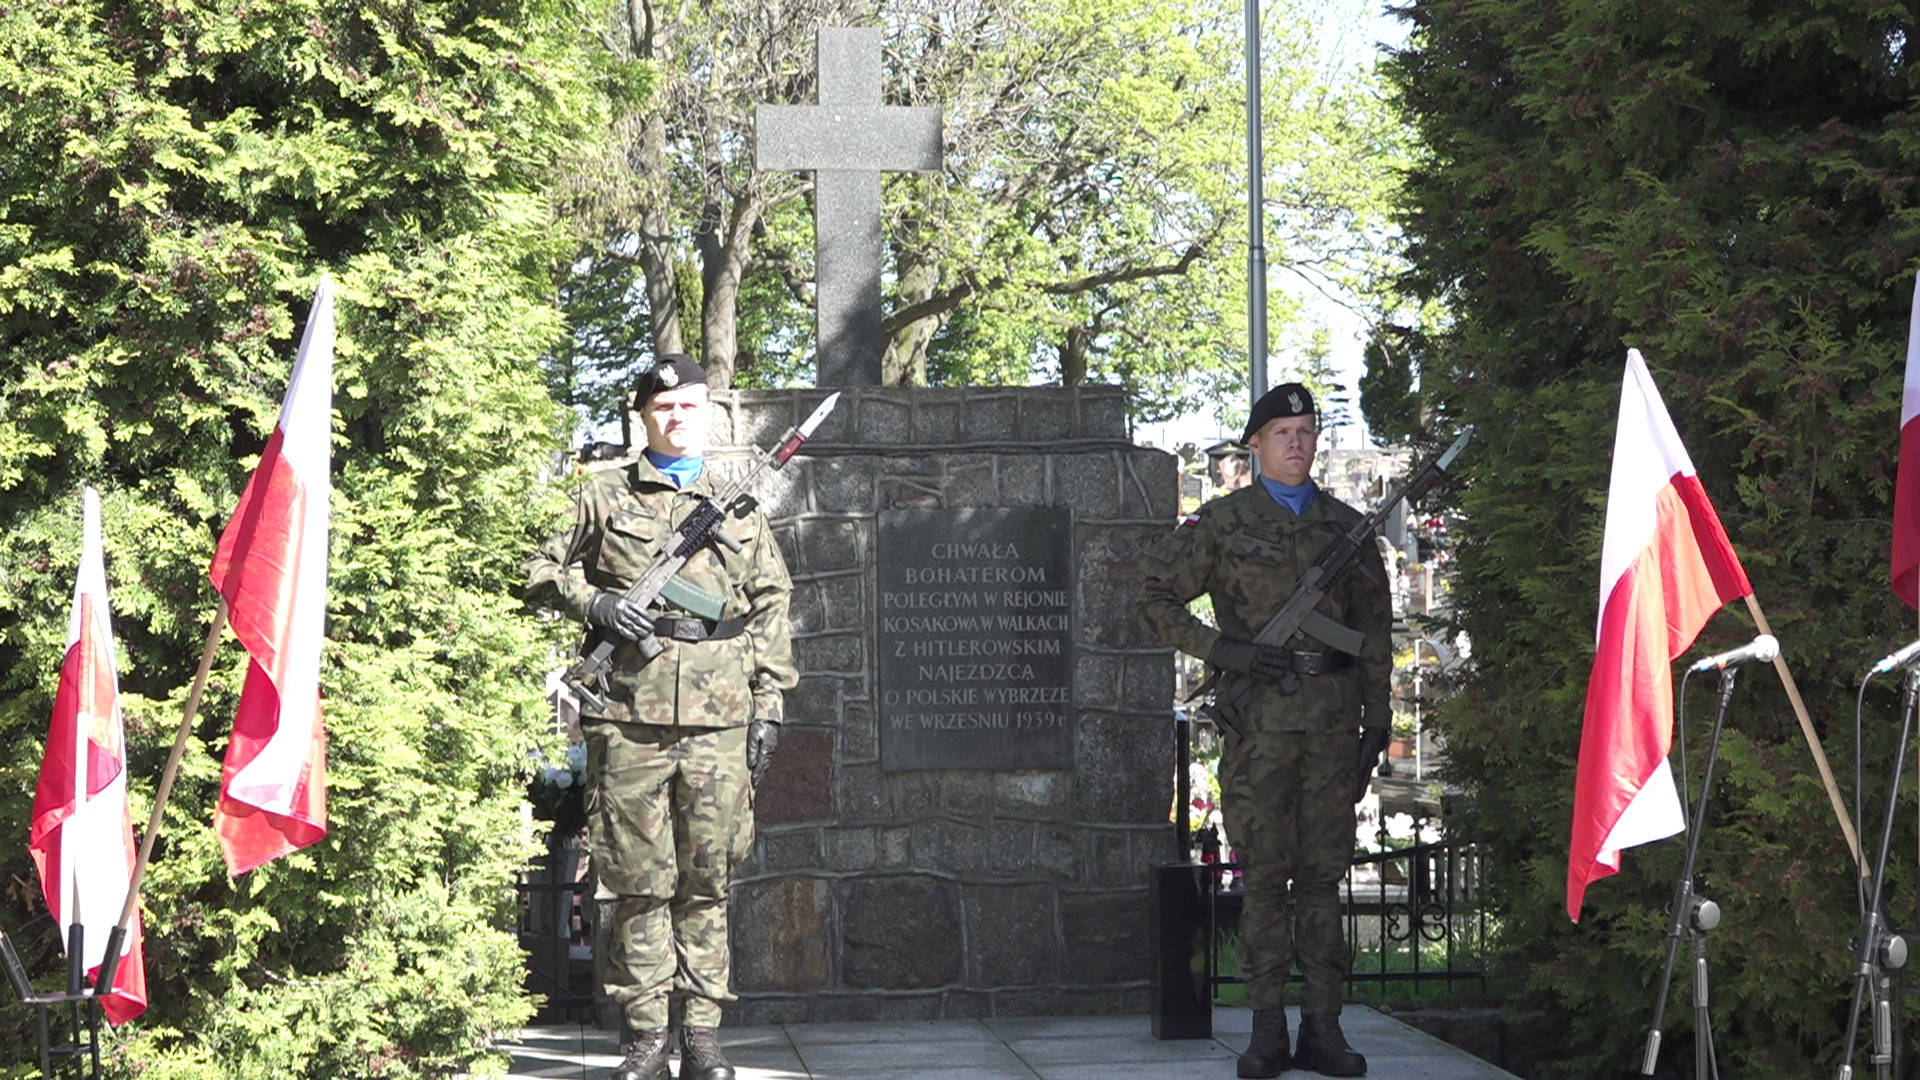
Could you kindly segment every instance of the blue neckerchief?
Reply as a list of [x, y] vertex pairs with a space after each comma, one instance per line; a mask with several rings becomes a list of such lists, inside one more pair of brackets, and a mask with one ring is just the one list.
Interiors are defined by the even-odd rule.
[[703, 469], [704, 461], [702, 456], [675, 457], [650, 450], [645, 451], [646, 459], [677, 486], [683, 489], [697, 481]]
[[1259, 480], [1275, 500], [1292, 511], [1296, 516], [1302, 515], [1313, 502], [1317, 488], [1311, 479], [1301, 485], [1288, 485], [1274, 480], [1262, 475]]

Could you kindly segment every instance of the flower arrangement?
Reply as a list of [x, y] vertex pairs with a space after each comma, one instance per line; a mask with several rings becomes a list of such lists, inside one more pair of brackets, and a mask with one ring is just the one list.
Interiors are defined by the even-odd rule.
[[586, 746], [582, 743], [573, 743], [567, 747], [563, 765], [544, 764], [536, 771], [528, 786], [528, 797], [535, 819], [554, 822], [549, 838], [557, 840], [571, 837], [587, 825], [585, 805]]

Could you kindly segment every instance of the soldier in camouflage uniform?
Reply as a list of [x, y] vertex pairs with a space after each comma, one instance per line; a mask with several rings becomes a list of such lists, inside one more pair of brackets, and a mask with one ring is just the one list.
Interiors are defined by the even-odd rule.
[[[1365, 1059], [1348, 1046], [1338, 1021], [1351, 956], [1342, 939], [1338, 885], [1352, 859], [1356, 802], [1388, 739], [1391, 606], [1384, 567], [1368, 553], [1351, 564], [1318, 605], [1319, 612], [1365, 635], [1358, 656], [1338, 652], [1302, 633], [1282, 648], [1253, 641], [1322, 552], [1364, 516], [1318, 489], [1309, 478], [1317, 443], [1312, 397], [1302, 385], [1286, 383], [1264, 396], [1255, 406], [1244, 439], [1259, 459], [1259, 480], [1205, 504], [1151, 550], [1140, 566], [1145, 581], [1135, 605], [1136, 617], [1161, 640], [1222, 670], [1255, 680], [1240, 719], [1244, 738], [1226, 737], [1221, 769], [1223, 818], [1247, 887], [1240, 926], [1242, 972], [1255, 1013], [1253, 1041], [1237, 1064], [1240, 1077], [1274, 1077], [1292, 1065], [1339, 1077], [1365, 1074]], [[1296, 962], [1305, 979], [1299, 1046], [1290, 1055], [1283, 991]], [[1212, 597], [1218, 630], [1190, 613], [1188, 603], [1204, 593]]]
[[[752, 841], [752, 787], [770, 762], [782, 713], [782, 692], [798, 681], [788, 636], [790, 580], [764, 514], [727, 521], [739, 552], [716, 542], [695, 553], [680, 571], [676, 597], [720, 616], [705, 618], [673, 599], [646, 611], [622, 595], [647, 568], [672, 532], [716, 486], [703, 466], [709, 393], [704, 371], [684, 356], [666, 355], [638, 380], [633, 397], [649, 437], [646, 454], [631, 465], [593, 477], [578, 493], [570, 527], [548, 540], [526, 564], [530, 598], [619, 638], [604, 709], [582, 708], [588, 750], [587, 800], [595, 869], [603, 890], [614, 894], [611, 924], [594, 961], [601, 992], [624, 1012], [623, 1059], [613, 1080], [669, 1080], [669, 991], [686, 999], [680, 1044], [682, 1080], [732, 1080], [734, 1072], [715, 1039], [723, 1001], [731, 1000], [727, 904], [731, 871]], [[652, 633], [665, 650], [649, 662], [633, 643]]]

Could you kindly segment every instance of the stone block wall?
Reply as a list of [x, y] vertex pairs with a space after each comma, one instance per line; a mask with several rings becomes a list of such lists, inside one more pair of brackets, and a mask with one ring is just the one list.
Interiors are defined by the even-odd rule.
[[[787, 468], [757, 485], [794, 578], [793, 635], [802, 680], [789, 697], [779, 753], [757, 796], [755, 852], [737, 875], [733, 904], [735, 1021], [747, 1023], [1131, 1012], [1147, 1009], [1147, 873], [1176, 854], [1169, 814], [1173, 779], [1171, 652], [1140, 631], [1130, 614], [1139, 556], [1172, 526], [1178, 513], [1177, 471], [1171, 454], [1130, 444], [1122, 391], [1099, 387], [846, 390], [835, 414]], [[882, 771], [875, 683], [875, 536], [877, 512], [891, 508], [1047, 506], [1071, 509], [1077, 614], [1074, 769]], [[720, 471], [738, 469], [752, 446], [768, 446], [827, 395], [823, 390], [717, 392], [713, 455]]]

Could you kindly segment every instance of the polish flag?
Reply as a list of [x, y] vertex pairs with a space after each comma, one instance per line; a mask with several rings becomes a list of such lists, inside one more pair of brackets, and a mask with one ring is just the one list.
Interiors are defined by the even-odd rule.
[[1567, 914], [1577, 923], [1587, 884], [1618, 871], [1620, 850], [1678, 834], [1686, 824], [1668, 759], [1673, 729], [1672, 660], [1682, 655], [1720, 605], [1753, 592], [1638, 351], [1629, 350], [1620, 405], [1602, 551], [1596, 654], [1590, 675], [1576, 779], [1567, 885]]
[[323, 276], [316, 291], [277, 426], [220, 540], [209, 572], [213, 584], [228, 603], [230, 624], [252, 658], [226, 755], [215, 826], [231, 875], [238, 875], [319, 840], [326, 835], [325, 737], [318, 688], [326, 603], [334, 308], [331, 282]]
[[1891, 569], [1891, 586], [1896, 595], [1910, 608], [1920, 609], [1920, 423], [1915, 423], [1920, 417], [1920, 278], [1917, 278], [1910, 327], [1902, 400], [1899, 460], [1895, 488]]
[[[31, 816], [30, 846], [49, 910], [64, 938], [73, 923], [83, 925], [83, 966], [95, 980], [106, 955], [108, 940], [122, 913], [136, 859], [127, 789], [125, 742], [119, 705], [97, 493], [88, 487], [83, 496], [83, 543], [54, 713]], [[117, 1026], [139, 1015], [147, 1006], [140, 917], [136, 912], [123, 946], [112, 989], [100, 1002], [110, 1021]]]

